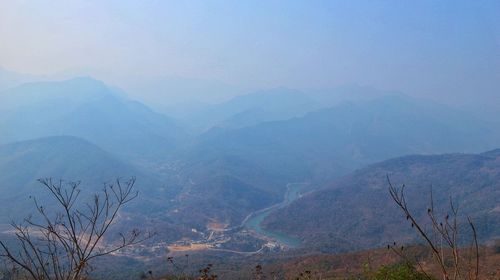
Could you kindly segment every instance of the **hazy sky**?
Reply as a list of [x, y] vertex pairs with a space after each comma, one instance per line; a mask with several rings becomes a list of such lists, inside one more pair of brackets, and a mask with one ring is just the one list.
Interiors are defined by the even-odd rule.
[[303, 89], [328, 88], [343, 84], [355, 84], [368, 85], [384, 89], [395, 89], [415, 95], [457, 98], [500, 95], [500, 1], [290, 1], [136, 1], [0, 0], [0, 65], [14, 71], [41, 74], [68, 73], [85, 73], [126, 88], [161, 77], [208, 81], [212, 83], [228, 84], [238, 88], [265, 88], [279, 86]]

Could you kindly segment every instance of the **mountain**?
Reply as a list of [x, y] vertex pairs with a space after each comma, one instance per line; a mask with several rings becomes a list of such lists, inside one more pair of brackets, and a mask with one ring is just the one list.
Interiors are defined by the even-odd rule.
[[234, 97], [228, 101], [219, 104], [213, 105], [186, 118], [183, 120], [189, 125], [203, 129], [207, 129], [213, 127], [236, 128], [248, 126], [267, 121], [283, 120], [303, 115], [307, 112], [317, 109], [319, 106], [314, 100], [302, 92], [285, 88], [276, 88]]
[[352, 84], [350, 85], [346, 85], [338, 86], [333, 88], [321, 90], [314, 90], [308, 91], [308, 94], [324, 107], [330, 107], [338, 105], [342, 103], [349, 102], [353, 102], [357, 103], [361, 102], [365, 102], [385, 97], [387, 96], [400, 95], [401, 93], [397, 91], [383, 90], [367, 86], [364, 86]]
[[264, 222], [265, 228], [280, 231], [302, 238], [307, 246], [323, 251], [337, 251], [383, 246], [394, 241], [412, 241], [415, 236], [413, 230], [389, 196], [388, 189], [387, 174], [394, 185], [406, 184], [406, 198], [410, 208], [420, 221], [427, 221], [427, 209], [430, 205], [431, 185], [437, 214], [443, 218], [449, 211], [449, 196], [458, 206], [462, 220], [467, 215], [471, 216], [477, 228], [479, 237], [483, 241], [500, 237], [500, 150], [479, 154], [457, 154], [405, 156], [389, 160], [366, 167], [333, 182], [325, 189], [304, 196], [290, 205], [271, 214]]
[[[382, 160], [407, 154], [425, 154], [455, 152], [473, 152], [490, 149], [496, 146], [500, 137], [498, 127], [446, 106], [403, 96], [389, 96], [366, 102], [344, 104], [310, 113], [304, 116], [281, 121], [266, 122], [252, 126], [236, 129], [213, 129], [199, 136], [192, 147], [183, 155], [189, 161], [210, 163], [222, 158], [236, 158], [247, 165], [271, 175], [284, 186], [288, 182], [325, 182], [362, 166]], [[245, 170], [240, 170], [233, 175], [243, 177], [248, 176], [242, 173], [253, 173]]]
[[162, 181], [160, 177], [134, 167], [122, 161], [93, 144], [83, 139], [69, 136], [56, 136], [13, 143], [0, 146], [0, 203], [3, 208], [0, 219], [4, 224], [9, 218], [24, 217], [34, 209], [33, 203], [28, 197], [36, 197], [40, 203], [47, 203], [49, 194], [36, 179], [41, 178], [52, 178], [57, 181], [61, 179], [67, 181], [81, 181], [82, 197], [101, 191], [104, 182], [112, 183], [118, 178], [128, 178], [134, 175], [137, 179], [136, 187], [140, 194], [140, 198], [133, 202], [135, 206], [129, 209], [141, 213], [147, 213], [157, 207], [161, 198], [165, 199], [174, 195], [175, 190], [164, 190]]
[[106, 150], [125, 157], [135, 158], [152, 157], [165, 157], [184, 139], [185, 135], [172, 119], [154, 112], [140, 103], [124, 99], [117, 91], [110, 88], [101, 82], [88, 78], [77, 78], [69, 80], [52, 82], [37, 82], [24, 84], [0, 93], [1, 102], [0, 107], [0, 143], [6, 143], [50, 136], [69, 135], [83, 138], [96, 144]]
[[47, 77], [35, 76], [37, 75], [23, 74], [19, 73], [5, 69], [0, 66], [0, 91], [4, 90], [20, 85], [24, 83], [43, 80], [48, 78]]
[[136, 96], [140, 96], [145, 103], [156, 111], [164, 113], [177, 118], [182, 118], [202, 109], [207, 105], [223, 102], [228, 100], [236, 95], [242, 94], [248, 90], [240, 86], [227, 84], [219, 81], [193, 78], [167, 77], [163, 76], [157, 77], [149, 77], [141, 76], [136, 79], [132, 78], [127, 81], [127, 91]]

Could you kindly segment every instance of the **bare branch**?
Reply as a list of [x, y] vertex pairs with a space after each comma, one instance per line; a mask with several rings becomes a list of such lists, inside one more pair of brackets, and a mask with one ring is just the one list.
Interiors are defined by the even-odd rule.
[[[473, 244], [475, 260], [475, 268], [467, 267], [464, 265], [465, 255], [459, 239], [459, 207], [455, 204], [450, 195], [450, 200], [451, 219], [448, 213], [442, 222], [436, 215], [434, 207], [434, 199], [432, 190], [431, 188], [430, 204], [427, 213], [433, 232], [437, 234], [438, 240], [431, 238], [429, 233], [424, 230], [422, 224], [417, 221], [413, 213], [409, 210], [404, 193], [405, 188], [404, 184], [401, 188], [394, 187], [390, 180], [389, 176], [387, 176], [389, 187], [389, 193], [391, 197], [404, 214], [418, 234], [425, 242], [433, 254], [441, 271], [444, 280], [452, 279], [456, 280], [460, 279], [473, 280], [477, 280], [479, 273], [479, 248], [476, 229], [470, 217], [468, 217], [468, 223], [472, 230]], [[445, 263], [445, 253], [450, 254], [453, 258], [453, 266], [451, 270]], [[422, 266], [418, 267], [425, 273]], [[436, 244], [440, 239], [441, 245]], [[448, 248], [443, 248], [443, 239], [444, 245]], [[402, 254], [397, 254], [402, 258]], [[388, 249], [392, 248], [389, 244]], [[465, 274], [461, 273], [465, 270]]]
[[[19, 267], [33, 279], [78, 280], [86, 275], [90, 266], [89, 261], [99, 257], [111, 254], [129, 246], [137, 244], [153, 236], [150, 232], [145, 234], [136, 229], [125, 235], [120, 233], [120, 243], [103, 243], [111, 227], [116, 221], [118, 214], [123, 206], [137, 197], [138, 193], [134, 191], [135, 177], [123, 183], [118, 178], [114, 184], [106, 184], [102, 192], [93, 196], [92, 201], [84, 204], [77, 202], [81, 192], [78, 188], [80, 182], [71, 182], [64, 184], [62, 180], [55, 182], [48, 178], [38, 180], [52, 195], [62, 212], [53, 216], [48, 214], [45, 208], [33, 197], [35, 207], [40, 219], [34, 220], [30, 217], [24, 220], [24, 225], [12, 223], [19, 248], [15, 254], [4, 242], [0, 241], [0, 255]], [[79, 205], [83, 205], [82, 209], [74, 209]], [[32, 229], [35, 235], [29, 234]]]

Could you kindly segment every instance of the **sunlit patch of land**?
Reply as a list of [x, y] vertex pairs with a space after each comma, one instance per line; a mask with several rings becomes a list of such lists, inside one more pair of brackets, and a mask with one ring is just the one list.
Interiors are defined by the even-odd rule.
[[192, 251], [194, 251], [207, 250], [211, 248], [212, 248], [212, 246], [208, 244], [187, 244], [185, 245], [170, 245], [168, 246], [168, 250], [172, 252]]
[[215, 221], [208, 223], [207, 226], [208, 229], [214, 231], [221, 231], [227, 228], [230, 225], [227, 223], [222, 223]]

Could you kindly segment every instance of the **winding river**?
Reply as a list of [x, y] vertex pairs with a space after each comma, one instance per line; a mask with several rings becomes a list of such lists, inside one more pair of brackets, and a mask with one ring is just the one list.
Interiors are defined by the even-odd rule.
[[243, 226], [248, 229], [252, 230], [258, 234], [274, 240], [286, 246], [292, 248], [297, 247], [302, 243], [299, 239], [279, 232], [269, 231], [261, 227], [261, 224], [264, 219], [275, 210], [282, 208], [288, 205], [292, 202], [297, 199], [301, 196], [301, 187], [307, 184], [304, 183], [288, 183], [287, 186], [287, 190], [284, 196], [284, 200], [280, 203], [274, 205], [265, 209], [260, 210], [255, 212], [244, 221]]

